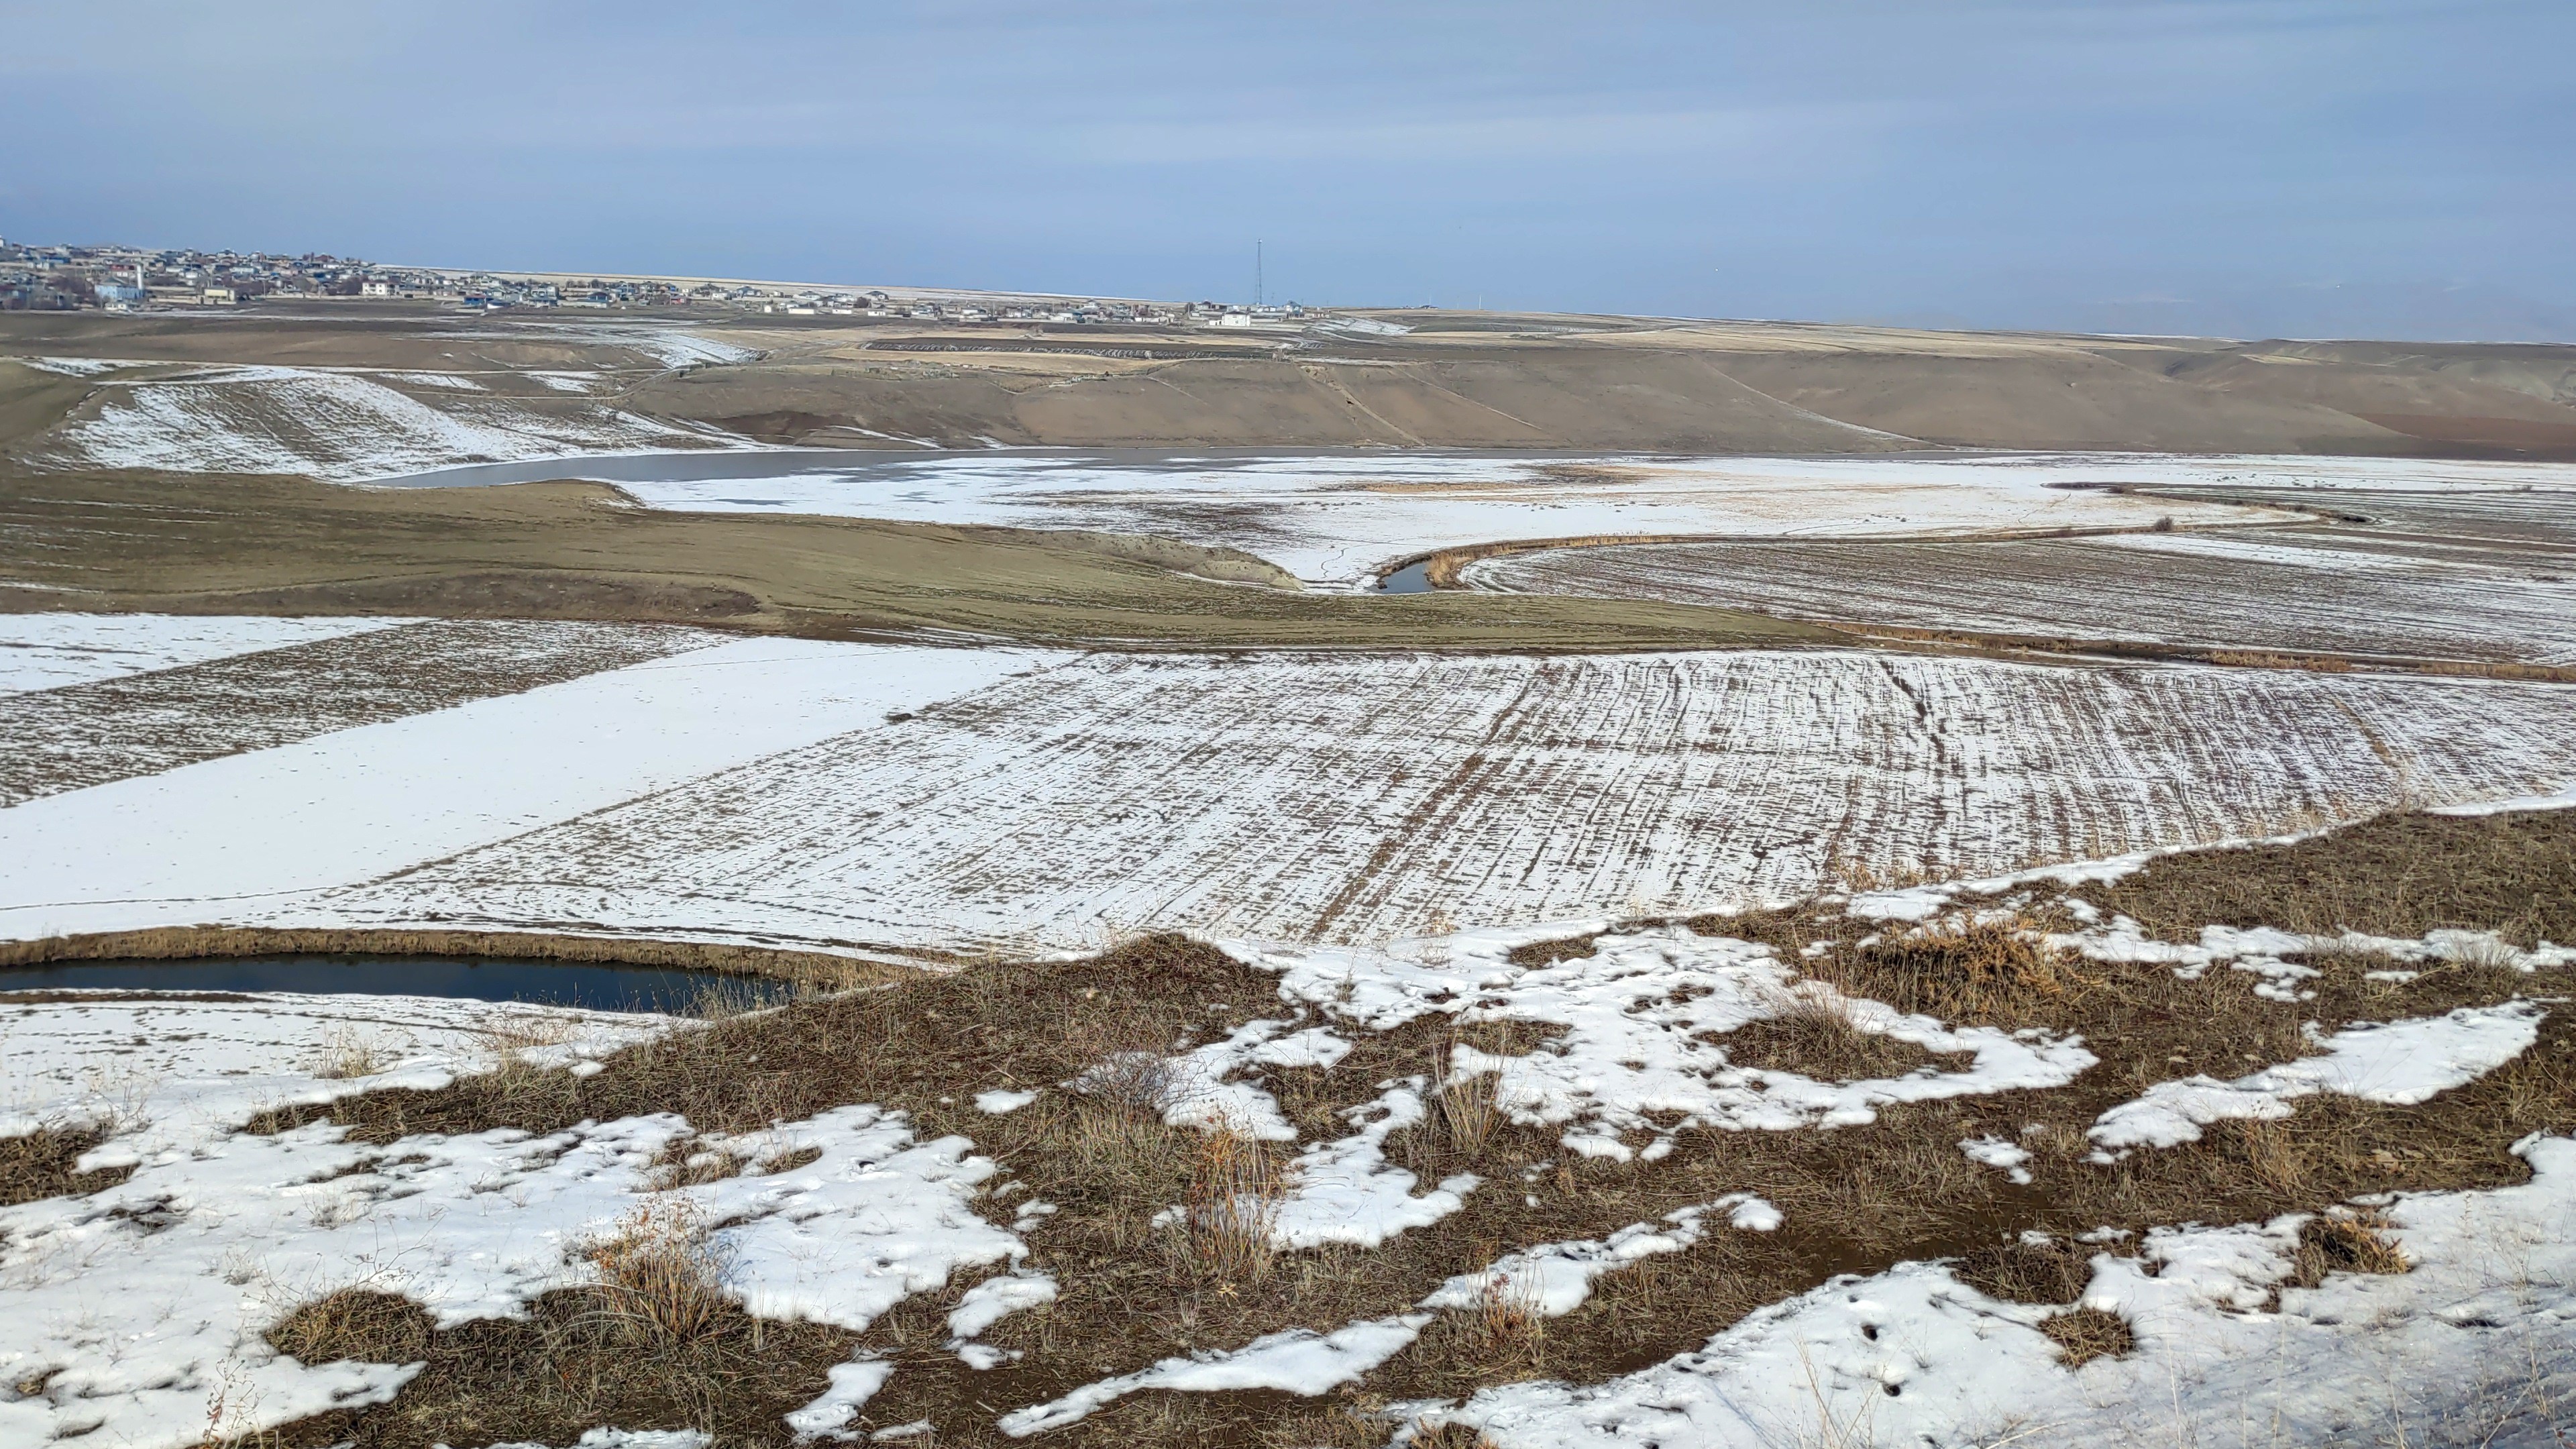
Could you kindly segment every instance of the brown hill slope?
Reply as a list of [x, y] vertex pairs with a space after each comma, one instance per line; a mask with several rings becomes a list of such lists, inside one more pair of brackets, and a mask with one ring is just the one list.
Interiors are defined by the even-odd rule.
[[[1301, 330], [981, 324], [723, 313], [462, 316], [423, 304], [350, 307], [301, 304], [215, 317], [0, 316], [0, 354], [467, 371], [494, 392], [546, 393], [527, 369], [598, 368], [598, 396], [638, 412], [710, 424], [771, 441], [859, 447], [942, 445], [1565, 448], [1777, 453], [1875, 452], [1924, 446], [2576, 458], [2576, 346], [2348, 342], [2242, 342], [1431, 311], [1350, 314]], [[9, 368], [29, 397], [20, 431], [59, 411], [66, 379]], [[747, 360], [709, 364], [656, 338], [717, 338], [757, 353]]]

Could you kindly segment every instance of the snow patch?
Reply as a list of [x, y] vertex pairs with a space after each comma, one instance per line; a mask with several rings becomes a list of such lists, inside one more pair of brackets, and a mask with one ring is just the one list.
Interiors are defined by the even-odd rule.
[[2202, 1075], [2154, 1084], [2143, 1096], [2105, 1111], [2089, 1131], [2103, 1161], [2139, 1146], [2168, 1147], [2199, 1140], [2201, 1127], [2226, 1119], [2274, 1120], [2292, 1115], [2291, 1100], [2320, 1092], [2338, 1092], [2379, 1103], [2411, 1105], [2468, 1082], [2516, 1058], [2534, 1042], [2543, 1010], [2530, 1002], [2516, 1001], [2488, 1007], [2461, 1008], [2444, 1016], [2351, 1026], [2328, 1037], [2309, 1032], [2321, 1053], [2270, 1067], [2229, 1083]]
[[50, 612], [0, 615], [0, 694], [59, 688], [381, 630], [421, 622], [402, 618], [299, 618]]

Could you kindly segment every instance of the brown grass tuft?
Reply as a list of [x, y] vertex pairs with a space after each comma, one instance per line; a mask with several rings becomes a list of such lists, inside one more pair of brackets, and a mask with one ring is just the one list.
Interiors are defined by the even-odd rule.
[[345, 1360], [385, 1364], [407, 1364], [428, 1358], [435, 1321], [423, 1307], [407, 1298], [358, 1286], [339, 1290], [301, 1306], [267, 1332], [267, 1341], [279, 1351], [309, 1366]]
[[1584, 935], [1527, 943], [1511, 948], [1506, 957], [1508, 964], [1520, 970], [1538, 969], [1564, 961], [1582, 959], [1595, 953], [1599, 932]]
[[599, 1278], [595, 1290], [599, 1313], [632, 1342], [655, 1347], [686, 1345], [705, 1337], [733, 1307], [726, 1289], [732, 1262], [686, 1199], [651, 1198], [627, 1215], [613, 1236], [590, 1246], [585, 1255]]
[[1268, 1273], [1273, 1257], [1272, 1233], [1287, 1192], [1286, 1175], [1266, 1144], [1226, 1127], [1204, 1135], [1193, 1163], [1183, 1210], [1183, 1225], [1194, 1265], [1206, 1276], [1224, 1282], [1255, 1281]]
[[2396, 1275], [2411, 1272], [2412, 1264], [2398, 1244], [2385, 1233], [2394, 1225], [2377, 1209], [2347, 1215], [2330, 1212], [2314, 1216], [2301, 1226], [2290, 1284], [2305, 1288], [2319, 1287], [2332, 1272]]
[[1776, 1013], [1707, 1039], [1724, 1048], [1730, 1064], [1751, 1069], [1781, 1071], [1834, 1082], [1899, 1077], [1933, 1063], [1955, 1063], [1955, 1055], [1937, 1055], [1913, 1043], [1862, 1030], [1854, 1022], [1850, 1002], [1839, 995], [1795, 990], [1785, 993]]
[[1456, 1043], [1434, 1052], [1431, 1080], [1430, 1125], [1437, 1133], [1441, 1145], [1448, 1153], [1470, 1160], [1482, 1155], [1505, 1119], [1496, 1096], [1500, 1074], [1488, 1070], [1458, 1077], [1454, 1064]]
[[1489, 1361], [1495, 1357], [1527, 1356], [1547, 1334], [1537, 1280], [1526, 1275], [1519, 1279], [1500, 1273], [1490, 1276], [1480, 1287], [1470, 1308], [1463, 1310], [1471, 1335]]
[[1963, 1282], [1995, 1298], [2031, 1304], [2072, 1304], [2078, 1301], [2093, 1277], [2092, 1258], [2106, 1248], [2056, 1235], [2028, 1235], [1965, 1256], [1954, 1266], [1954, 1274]]
[[0, 1208], [52, 1197], [89, 1194], [123, 1182], [135, 1171], [132, 1165], [76, 1172], [78, 1158], [100, 1145], [106, 1134], [95, 1129], [40, 1128], [28, 1133], [0, 1138]]
[[1804, 973], [1830, 982], [1847, 995], [1877, 1000], [1906, 1013], [1927, 1014], [1948, 1022], [2020, 1023], [2036, 1007], [2061, 999], [2082, 981], [2062, 953], [2047, 949], [2029, 937], [2038, 924], [2024, 917], [2000, 921], [1941, 921], [1908, 930], [1892, 930], [1865, 945], [1837, 943], [1822, 956], [1796, 962]]
[[352, 1080], [377, 1074], [389, 1064], [383, 1048], [373, 1037], [345, 1024], [334, 1024], [323, 1032], [316, 1046], [312, 1070], [317, 1077], [327, 1080]]
[[2134, 1353], [2138, 1345], [2130, 1323], [2118, 1314], [2088, 1305], [2050, 1316], [2039, 1324], [2040, 1331], [2057, 1345], [2060, 1361], [2071, 1370], [2100, 1357], [2121, 1358]]

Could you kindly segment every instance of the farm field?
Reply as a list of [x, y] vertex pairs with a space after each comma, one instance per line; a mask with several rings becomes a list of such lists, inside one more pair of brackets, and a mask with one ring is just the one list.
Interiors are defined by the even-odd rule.
[[[2576, 776], [2576, 690], [2554, 685], [2150, 666], [2069, 669], [1975, 660], [1788, 651], [1572, 656], [1114, 654], [740, 640], [691, 630], [419, 625], [8, 698], [46, 774], [1, 815], [0, 930], [13, 937], [182, 925], [506, 929], [822, 947], [1079, 949], [1132, 932], [1189, 928], [1259, 939], [1367, 942], [1443, 928], [1722, 909], [1795, 899], [1842, 879], [1975, 876], [2355, 819], [2384, 809], [2546, 795]], [[353, 667], [346, 653], [418, 650], [427, 668]], [[409, 694], [373, 682], [385, 672], [416, 676]], [[440, 669], [476, 684], [440, 699]]]
[[2318, 522], [2252, 531], [2152, 531], [2091, 538], [1959, 541], [1705, 542], [1530, 550], [1474, 559], [1459, 572], [1462, 585], [1494, 591], [1713, 604], [1800, 619], [2261, 650], [2558, 664], [2576, 661], [2576, 491], [2564, 479], [2416, 491], [2352, 478], [2302, 488], [2175, 487], [2168, 496], [2305, 506], [2326, 515]]
[[[541, 686], [726, 642], [725, 636], [681, 627], [526, 621], [397, 621], [379, 628], [79, 683], [0, 695], [0, 733], [12, 746], [0, 769], [0, 807], [43, 795], [159, 772], [196, 761], [298, 740]], [[62, 616], [0, 617], [0, 634], [25, 618], [52, 620]], [[193, 631], [187, 622], [159, 620], [184, 639]], [[112, 631], [124, 621], [92, 617]]]
[[[432, 316], [389, 308], [106, 324], [0, 320], [0, 962], [150, 973], [162, 957], [368, 954], [367, 983], [488, 956], [758, 973], [647, 1015], [403, 996], [0, 988], [0, 1442], [175, 1449], [809, 1449], [824, 1444], [1483, 1449], [2351, 1443], [2562, 1445], [2576, 1424], [2576, 711], [2576, 519], [2555, 356], [1785, 327], [1402, 313], [1281, 339]], [[1853, 636], [1854, 624], [2185, 646], [2221, 661]], [[2513, 457], [2303, 457], [2266, 450], [2327, 446]], [[2238, 448], [2233, 453], [1969, 452], [1983, 446]]]
[[724, 478], [691, 480], [689, 459], [675, 459], [662, 479], [627, 475], [622, 487], [651, 506], [696, 512], [779, 511], [945, 523], [1146, 533], [1260, 555], [1314, 587], [1350, 589], [1376, 585], [1398, 562], [1453, 548], [1510, 540], [1664, 535], [1893, 537], [2148, 529], [2162, 519], [2199, 526], [2292, 522], [2297, 513], [2228, 503], [2152, 500], [2085, 485], [2144, 471], [2182, 477], [2226, 476], [2226, 466], [2157, 461], [2119, 465], [2069, 457], [1849, 459], [1362, 455], [1193, 459], [1037, 454], [892, 459], [771, 478], [743, 477], [729, 459]]

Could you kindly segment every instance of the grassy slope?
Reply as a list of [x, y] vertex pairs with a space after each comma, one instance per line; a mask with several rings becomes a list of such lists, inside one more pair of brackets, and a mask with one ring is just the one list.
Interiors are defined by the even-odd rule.
[[1840, 637], [1820, 628], [1715, 609], [1588, 600], [1430, 595], [1390, 598], [1314, 595], [1192, 578], [1126, 556], [1117, 541], [1086, 535], [800, 517], [742, 518], [644, 511], [603, 485], [573, 482], [452, 490], [363, 490], [285, 479], [91, 474], [0, 478], [0, 576], [39, 588], [0, 592], [0, 609], [79, 607], [190, 612], [363, 613], [676, 619], [818, 635], [933, 628], [1032, 640], [1118, 640], [1214, 646], [1552, 648], [1581, 649], [1815, 643]]
[[[715, 422], [777, 441], [854, 442], [853, 428], [965, 446], [987, 437], [1013, 444], [1625, 448], [1764, 453], [1873, 453], [1912, 446], [2576, 458], [2576, 415], [2562, 377], [2576, 367], [2576, 349], [2470, 346], [2286, 353], [2276, 344], [2146, 343], [2075, 337], [1962, 335], [1705, 324], [1658, 326], [1523, 318], [1528, 330], [1437, 331], [1435, 318], [1408, 338], [1318, 341], [1269, 359], [1191, 359], [1139, 365], [1102, 358], [1087, 373], [1006, 353], [863, 350], [870, 340], [917, 349], [922, 324], [732, 325], [727, 335], [768, 352], [759, 362], [648, 380], [628, 400], [645, 411]], [[1033, 346], [1109, 348], [1153, 339], [1051, 335]], [[967, 340], [992, 348], [1008, 335], [986, 332]]]
[[[1276, 980], [1182, 937], [1147, 937], [1088, 961], [993, 962], [724, 1023], [618, 1053], [597, 1076], [505, 1069], [431, 1092], [389, 1090], [269, 1114], [254, 1131], [334, 1119], [363, 1143], [509, 1126], [535, 1133], [655, 1111], [679, 1111], [700, 1131], [751, 1131], [857, 1100], [904, 1108], [926, 1134], [960, 1132], [1057, 1213], [1032, 1238], [1031, 1264], [1063, 1285], [1052, 1306], [1004, 1319], [985, 1340], [1026, 1356], [990, 1371], [969, 1370], [942, 1345], [964, 1281], [911, 1300], [859, 1335], [750, 1320], [720, 1301], [687, 1334], [626, 1328], [590, 1289], [551, 1294], [530, 1318], [439, 1330], [416, 1305], [362, 1289], [320, 1299], [281, 1323], [273, 1341], [306, 1360], [428, 1361], [391, 1404], [304, 1421], [280, 1436], [293, 1449], [351, 1439], [368, 1449], [528, 1438], [565, 1443], [587, 1425], [712, 1426], [734, 1443], [786, 1443], [780, 1415], [806, 1402], [856, 1347], [898, 1362], [861, 1426], [934, 1421], [940, 1444], [1002, 1447], [994, 1414], [1175, 1354], [1388, 1315], [1511, 1248], [1602, 1234], [1734, 1191], [1759, 1192], [1787, 1215], [1776, 1233], [1723, 1233], [1601, 1278], [1592, 1301], [1560, 1319], [1473, 1309], [1441, 1315], [1415, 1344], [1333, 1397], [1137, 1394], [1044, 1442], [1071, 1445], [1382, 1446], [1401, 1421], [1393, 1406], [1533, 1377], [1593, 1383], [1695, 1348], [1749, 1313], [1843, 1274], [1940, 1257], [1982, 1292], [2063, 1310], [2047, 1329], [2071, 1359], [2135, 1346], [2127, 1322], [2074, 1309], [2098, 1253], [2134, 1254], [2094, 1230], [2264, 1220], [2382, 1192], [2499, 1188], [2528, 1178], [2513, 1141], [2576, 1126], [2576, 1029], [2553, 1011], [2533, 1048], [2502, 1069], [2410, 1107], [2321, 1092], [2278, 1121], [2221, 1121], [2196, 1142], [2097, 1163], [2084, 1132], [2102, 1111], [2156, 1082], [2295, 1059], [2311, 1049], [2302, 1031], [2566, 991], [2569, 974], [2464, 964], [2399, 981], [2369, 976], [2390, 960], [2357, 952], [2316, 959], [2309, 1000], [2267, 999], [2250, 973], [2073, 960], [1994, 922], [1891, 938], [1880, 923], [1807, 908], [1685, 924], [1775, 944], [1810, 977], [1942, 1018], [2082, 1035], [2102, 1061], [2067, 1086], [1882, 1107], [1875, 1121], [1824, 1131], [1685, 1130], [1659, 1163], [1573, 1156], [1546, 1130], [1447, 1107], [1388, 1138], [1389, 1155], [1427, 1180], [1470, 1169], [1488, 1181], [1459, 1212], [1368, 1250], [1338, 1245], [1235, 1264], [1212, 1259], [1206, 1234], [1163, 1225], [1162, 1208], [1203, 1195], [1216, 1139], [1166, 1125], [1155, 1102], [1053, 1090], [1008, 1116], [968, 1105], [995, 1082], [1062, 1083], [1116, 1055], [1225, 1032], [1275, 1008]], [[2564, 812], [2477, 819], [2406, 815], [2280, 847], [2184, 853], [2090, 896], [2187, 942], [2212, 918], [2417, 935], [2442, 925], [2561, 931], [2576, 830]], [[1264, 1081], [1307, 1140], [1338, 1138], [1389, 1078], [1433, 1070], [1456, 1039], [1502, 1055], [1528, 1054], [1557, 1028], [1527, 1021], [1454, 1024], [1435, 1016], [1381, 1033], [1338, 1022], [1354, 1049], [1331, 1068], [1277, 1068]], [[1745, 1060], [1834, 1081], [1918, 1064], [1828, 1011], [1729, 1033]], [[2289, 1285], [2312, 1286], [2330, 1272], [2404, 1272], [2406, 1264], [2363, 1216], [2337, 1234], [2304, 1229]], [[2019, 1140], [2031, 1153], [2028, 1186], [1968, 1162], [1956, 1144], [1984, 1134]], [[19, 1171], [31, 1191], [76, 1192], [74, 1143], [55, 1141]], [[1590, 954], [1589, 940], [1525, 948], [1516, 965]], [[2073, 924], [2045, 901], [2019, 927]]]

